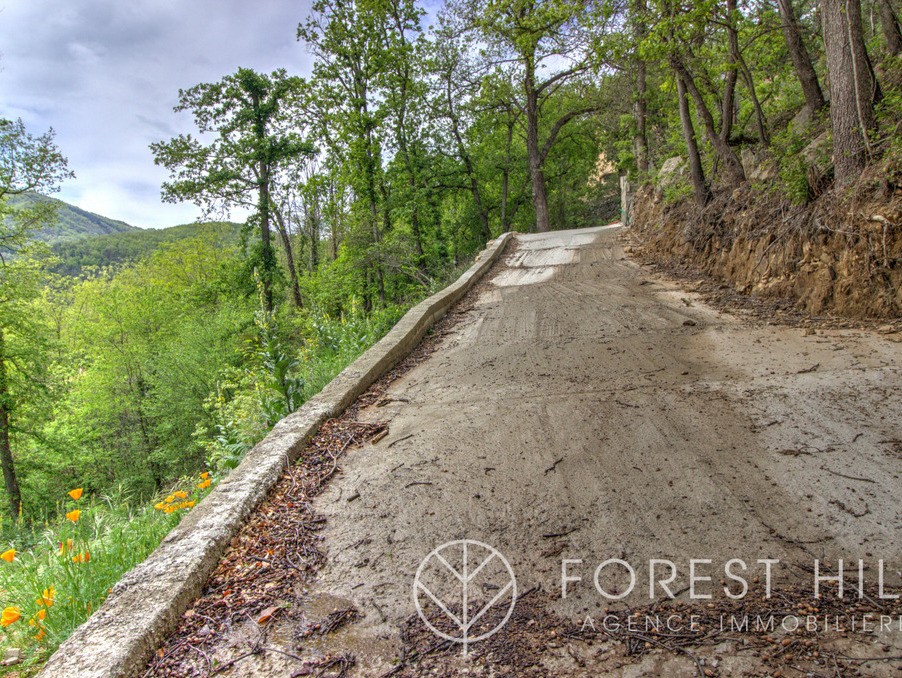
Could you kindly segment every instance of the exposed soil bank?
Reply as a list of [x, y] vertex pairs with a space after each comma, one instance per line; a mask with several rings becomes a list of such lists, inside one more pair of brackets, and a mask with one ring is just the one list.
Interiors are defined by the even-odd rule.
[[827, 194], [808, 207], [793, 206], [772, 193], [759, 192], [747, 186], [720, 194], [703, 210], [689, 200], [670, 205], [650, 187], [641, 188], [633, 201], [632, 230], [647, 257], [668, 267], [706, 274], [743, 293], [785, 300], [794, 309], [813, 315], [836, 315], [848, 318], [895, 319], [902, 317], [902, 197], [862, 193], [844, 204]]

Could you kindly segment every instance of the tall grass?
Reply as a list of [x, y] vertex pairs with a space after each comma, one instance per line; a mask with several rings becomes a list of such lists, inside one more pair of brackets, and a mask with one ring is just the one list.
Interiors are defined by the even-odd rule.
[[123, 574], [145, 559], [178, 522], [182, 513], [190, 509], [187, 503], [198, 501], [209, 489], [197, 487], [207, 481], [199, 479], [182, 479], [167, 497], [162, 497], [153, 505], [135, 505], [121, 494], [103, 497], [79, 496], [77, 489], [60, 504], [60, 519], [40, 526], [5, 526], [0, 565], [0, 626], [0, 655], [11, 658], [13, 648], [21, 651], [22, 663], [0, 668], [0, 676], [14, 671], [19, 675], [33, 675], [58, 646], [100, 605]]

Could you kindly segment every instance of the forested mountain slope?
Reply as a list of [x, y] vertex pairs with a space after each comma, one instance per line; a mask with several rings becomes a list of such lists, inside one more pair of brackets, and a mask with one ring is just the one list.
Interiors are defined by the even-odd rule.
[[209, 222], [185, 224], [162, 229], [137, 229], [121, 232], [82, 237], [76, 240], [57, 241], [52, 246], [53, 255], [57, 261], [54, 265], [55, 272], [65, 275], [79, 275], [86, 269], [92, 267], [100, 268], [135, 262], [150, 255], [164, 244], [197, 237], [203, 234], [209, 234], [227, 243], [237, 243], [241, 225], [230, 222]]
[[33, 233], [33, 237], [49, 243], [74, 240], [86, 236], [131, 232], [140, 230], [124, 222], [112, 219], [87, 211], [58, 199], [30, 192], [9, 198], [9, 206], [15, 209], [27, 208], [37, 203], [51, 203], [55, 208], [55, 220]]

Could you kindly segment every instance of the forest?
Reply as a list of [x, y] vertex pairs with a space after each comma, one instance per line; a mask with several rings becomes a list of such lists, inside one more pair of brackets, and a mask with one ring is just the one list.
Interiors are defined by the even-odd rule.
[[[120, 233], [101, 238], [49, 246], [34, 236], [54, 222], [54, 203], [39, 200], [13, 206], [16, 195], [53, 193], [73, 174], [52, 132], [29, 132], [22, 121], [3, 120], [0, 129], [0, 460], [3, 468], [2, 537], [27, 574], [5, 582], [6, 597], [35, 586], [84, 587], [87, 580], [99, 582], [63, 621], [42, 624], [39, 654], [57, 645], [123, 571], [142, 558], [189, 507], [281, 418], [298, 407], [390, 328], [411, 304], [446, 285], [487, 241], [503, 232], [577, 228], [619, 220], [621, 175], [637, 185], [658, 183], [667, 204], [709, 207], [741, 185], [786, 205], [807, 206], [827, 195], [842, 202], [864, 174], [892, 197], [902, 170], [902, 36], [893, 0], [642, 0], [588, 2], [572, 0], [448, 0], [428, 27], [425, 9], [412, 0], [317, 0], [295, 29], [299, 47], [315, 59], [308, 75], [243, 69], [180, 91], [174, 115], [191, 117], [196, 131], [151, 144], [153, 161], [170, 171], [161, 198], [196, 203], [205, 222], [221, 221], [237, 208], [251, 210], [245, 225], [203, 224], [172, 237]], [[114, 564], [88, 576], [54, 560], [75, 528], [96, 565], [105, 553]], [[93, 512], [90, 523], [71, 518], [74, 502]], [[657, 175], [675, 157], [679, 172]]]

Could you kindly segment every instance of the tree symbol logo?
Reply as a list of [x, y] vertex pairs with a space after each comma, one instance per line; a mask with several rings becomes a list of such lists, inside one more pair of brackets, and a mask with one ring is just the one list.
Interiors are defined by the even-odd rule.
[[[513, 612], [516, 602], [516, 579], [510, 564], [502, 554], [490, 545], [474, 540], [465, 539], [448, 542], [431, 551], [420, 564], [414, 580], [413, 597], [419, 616], [430, 630], [441, 638], [462, 644], [464, 655], [468, 653], [468, 644], [491, 637], [506, 624]], [[502, 609], [505, 604], [507, 608], [502, 620], [485, 631], [483, 624], [478, 627], [479, 631], [474, 635], [474, 626], [496, 607]], [[444, 617], [433, 621], [424, 609], [431, 603], [437, 606]]]

